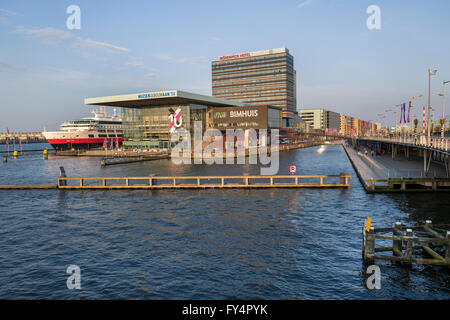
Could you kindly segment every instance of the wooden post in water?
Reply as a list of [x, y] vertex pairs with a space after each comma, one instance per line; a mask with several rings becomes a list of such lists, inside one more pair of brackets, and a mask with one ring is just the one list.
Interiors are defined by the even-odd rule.
[[[398, 256], [402, 256], [403, 255], [402, 248], [402, 241], [400, 240], [393, 240], [393, 254]], [[400, 222], [396, 222], [394, 226], [393, 233], [394, 236], [402, 236], [403, 234], [401, 230], [402, 228], [402, 226]]]
[[364, 253], [364, 260], [368, 261], [372, 261], [374, 260], [373, 256], [375, 251], [375, 234], [373, 226], [368, 233], [365, 229], [365, 234]]
[[157, 184], [156, 181], [158, 180], [151, 178], [156, 176], [156, 174], [150, 174], [149, 177], [150, 175], [149, 181], [149, 185], [152, 186]]
[[[408, 260], [410, 260], [407, 262], [411, 263], [412, 253], [412, 240], [410, 239], [408, 239], [406, 243], [406, 248], [405, 255]], [[413, 234], [413, 233], [412, 229], [407, 229], [406, 232], [406, 236], [412, 238]]]
[[[249, 185], [249, 178], [248, 177], [244, 177], [244, 183], [245, 185]], [[248, 174], [246, 173], [243, 174], [244, 176], [248, 176]]]
[[348, 180], [347, 173], [343, 172], [341, 173], [340, 174], [340, 184], [348, 184]]
[[[60, 168], [59, 166], [60, 170], [59, 178], [66, 178], [66, 175], [64, 167], [61, 166]], [[59, 180], [58, 178], [58, 185], [61, 186], [67, 186], [67, 180]]]

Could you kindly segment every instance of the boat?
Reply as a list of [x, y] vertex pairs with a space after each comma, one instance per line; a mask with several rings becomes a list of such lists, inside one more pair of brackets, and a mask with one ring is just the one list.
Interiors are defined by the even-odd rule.
[[116, 114], [116, 109], [113, 110], [114, 114], [111, 116], [106, 113], [105, 107], [100, 107], [100, 109], [92, 111], [93, 116], [65, 122], [60, 125], [60, 131], [49, 132], [44, 129], [43, 135], [55, 150], [78, 150], [95, 149], [107, 145], [119, 146], [123, 143], [122, 120], [120, 116]]

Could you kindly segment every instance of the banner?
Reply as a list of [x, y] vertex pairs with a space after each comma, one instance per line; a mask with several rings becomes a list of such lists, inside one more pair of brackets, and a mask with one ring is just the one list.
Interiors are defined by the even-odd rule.
[[405, 125], [406, 123], [406, 103], [403, 103], [402, 107], [403, 109], [403, 118]]
[[407, 122], [410, 123], [410, 112], [412, 105], [412, 103], [413, 102], [409, 101], [409, 106], [408, 113]]

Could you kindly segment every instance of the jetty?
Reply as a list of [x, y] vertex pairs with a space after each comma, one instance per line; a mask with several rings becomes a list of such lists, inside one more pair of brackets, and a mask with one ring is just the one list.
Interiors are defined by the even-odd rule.
[[438, 165], [433, 164], [433, 168], [426, 172], [422, 170], [420, 162], [410, 161], [402, 158], [398, 154], [394, 160], [390, 155], [381, 155], [371, 156], [365, 153], [365, 147], [361, 146], [360, 152], [352, 145], [344, 143], [343, 147], [351, 163], [355, 170], [360, 181], [367, 193], [392, 192], [450, 192], [450, 180], [444, 168]]
[[[383, 228], [376, 228], [370, 227], [370, 223], [363, 228], [362, 253], [364, 262], [371, 262], [378, 260], [392, 261], [407, 264], [413, 264], [450, 266], [450, 224], [438, 224], [434, 225], [430, 219], [423, 225], [408, 227], [397, 221], [393, 227]], [[388, 246], [375, 246], [380, 242], [384, 244], [392, 241], [392, 245]], [[382, 254], [389, 252], [393, 254]]]
[[58, 188], [62, 190], [75, 189], [183, 189], [236, 188], [346, 188], [352, 186], [349, 182], [350, 174], [344, 173], [337, 175], [287, 175], [265, 176], [252, 176], [248, 175], [236, 176], [158, 176], [136, 177], [68, 177], [60, 176], [58, 179]]

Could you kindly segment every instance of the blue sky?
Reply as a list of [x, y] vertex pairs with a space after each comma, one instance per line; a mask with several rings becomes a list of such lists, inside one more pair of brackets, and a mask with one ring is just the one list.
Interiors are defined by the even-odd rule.
[[[211, 61], [222, 55], [287, 46], [293, 56], [298, 75], [298, 107], [322, 107], [368, 120], [375, 120], [378, 113], [422, 93], [425, 97], [416, 101], [417, 115], [421, 114], [421, 107], [426, 101], [428, 68], [435, 68], [439, 71], [432, 81], [432, 104], [440, 115], [443, 101], [437, 94], [442, 91], [442, 80], [450, 80], [450, 4], [449, 0], [433, 1], [379, 0], [233, 1], [88, 1], [84, 0], [64, 1], [0, 1], [0, 133], [9, 127], [11, 131], [53, 130], [63, 121], [89, 115], [90, 107], [83, 105], [83, 98], [164, 89], [178, 89], [211, 95]], [[66, 8], [73, 3], [81, 8], [81, 30], [66, 29]], [[381, 30], [368, 30], [366, 26], [367, 7], [374, 4], [381, 8]]]

